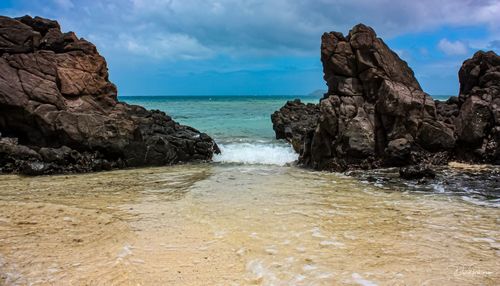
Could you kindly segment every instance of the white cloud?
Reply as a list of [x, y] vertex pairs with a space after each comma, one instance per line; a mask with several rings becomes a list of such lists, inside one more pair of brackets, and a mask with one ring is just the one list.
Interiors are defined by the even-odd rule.
[[445, 38], [440, 40], [438, 44], [438, 48], [444, 53], [448, 55], [464, 55], [468, 53], [468, 49], [465, 43], [464, 43], [460, 41], [449, 41], [449, 40]]
[[484, 22], [486, 22], [496, 27], [500, 27], [500, 17], [499, 19], [500, 11], [500, 1], [499, 1], [493, 0], [495, 1], [488, 1], [488, 3], [475, 11], [473, 16], [478, 19], [480, 19]]
[[211, 57], [215, 54], [212, 50], [204, 46], [196, 39], [184, 34], [165, 34], [149, 35], [147, 39], [143, 37], [135, 37], [128, 34], [121, 34], [117, 46], [121, 47], [125, 46], [130, 52], [138, 55], [170, 60], [185, 60], [206, 59]]

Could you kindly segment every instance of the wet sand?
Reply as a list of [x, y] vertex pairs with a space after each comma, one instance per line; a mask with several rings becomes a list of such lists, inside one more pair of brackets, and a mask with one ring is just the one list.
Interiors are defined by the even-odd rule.
[[292, 167], [227, 165], [207, 164], [119, 171], [79, 175], [38, 177], [0, 176], [0, 285], [287, 285], [500, 285], [500, 209], [473, 204], [457, 197], [433, 193], [394, 191], [342, 175], [308, 171]]

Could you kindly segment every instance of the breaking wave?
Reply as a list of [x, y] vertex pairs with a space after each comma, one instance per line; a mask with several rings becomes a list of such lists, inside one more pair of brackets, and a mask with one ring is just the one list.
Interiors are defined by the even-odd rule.
[[230, 143], [228, 144], [219, 144], [219, 148], [221, 149], [221, 154], [214, 155], [213, 162], [228, 163], [255, 164], [284, 166], [297, 160], [299, 155], [294, 151], [290, 145], [280, 144], [249, 143]]

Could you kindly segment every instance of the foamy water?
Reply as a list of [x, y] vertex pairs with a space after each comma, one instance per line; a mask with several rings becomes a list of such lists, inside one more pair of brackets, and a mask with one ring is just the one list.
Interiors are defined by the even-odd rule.
[[275, 144], [253, 143], [233, 143], [231, 144], [220, 144], [221, 154], [214, 156], [213, 162], [228, 163], [255, 164], [284, 166], [289, 163], [292, 163], [298, 159], [298, 155], [289, 144]]

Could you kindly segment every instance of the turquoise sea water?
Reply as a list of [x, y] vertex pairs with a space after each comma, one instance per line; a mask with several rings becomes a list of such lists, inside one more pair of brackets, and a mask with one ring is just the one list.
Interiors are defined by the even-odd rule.
[[214, 162], [276, 165], [283, 165], [295, 161], [298, 156], [288, 144], [281, 140], [276, 140], [270, 116], [275, 111], [281, 107], [289, 100], [299, 98], [304, 102], [318, 103], [320, 98], [311, 96], [172, 96], [137, 96], [133, 97], [123, 97], [119, 99], [131, 104], [141, 105], [148, 109], [158, 109], [167, 113], [175, 120], [182, 124], [188, 125], [208, 134], [217, 142], [223, 154], [214, 157]]
[[127, 97], [121, 97], [120, 100], [133, 104], [144, 106], [147, 109], [158, 109], [165, 112], [175, 120], [183, 124], [191, 126], [210, 135], [219, 143], [225, 144], [239, 142], [254, 143], [258, 142], [265, 143], [273, 142], [274, 135], [270, 115], [284, 105], [286, 101], [299, 98], [304, 102], [311, 102], [315, 103], [319, 102], [319, 97], [305, 96], [297, 97], [299, 96], [131, 96]]

